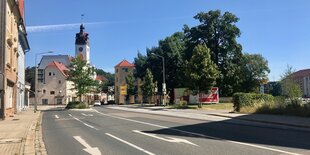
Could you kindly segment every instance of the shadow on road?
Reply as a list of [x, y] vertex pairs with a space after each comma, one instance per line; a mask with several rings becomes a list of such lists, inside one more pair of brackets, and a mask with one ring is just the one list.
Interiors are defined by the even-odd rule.
[[[198, 124], [181, 126], [151, 131], [144, 131], [144, 132], [163, 135], [176, 136], [180, 136], [198, 138], [217, 139], [221, 139], [242, 142], [247, 143], [267, 145], [286, 147], [295, 148], [306, 149], [310, 150], [310, 132], [306, 131], [290, 129], [272, 128], [273, 127], [255, 125], [236, 123], [233, 118], [229, 120], [222, 121], [216, 122], [210, 122]], [[198, 134], [193, 134], [182, 132], [180, 130], [190, 132], [196, 133]]]

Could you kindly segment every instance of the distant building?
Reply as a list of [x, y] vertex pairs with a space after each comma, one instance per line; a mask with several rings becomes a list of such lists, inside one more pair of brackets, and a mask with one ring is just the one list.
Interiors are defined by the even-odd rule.
[[[71, 81], [66, 80], [68, 76], [67, 73], [70, 69], [69, 67], [71, 63], [72, 57], [68, 55], [46, 55], [42, 57], [42, 58], [39, 64], [38, 71], [38, 88], [37, 92], [38, 96], [38, 104], [66, 104], [71, 101], [75, 100], [77, 97], [74, 90], [72, 92], [73, 84]], [[80, 32], [76, 33], [75, 40], [75, 57], [83, 58], [90, 66], [90, 50], [88, 33], [85, 32], [85, 28], [82, 23], [80, 26]], [[99, 91], [94, 89], [89, 93], [82, 97], [82, 101], [89, 102], [96, 100], [105, 100], [107, 97], [104, 98], [103, 93]], [[100, 83], [106, 82], [108, 80], [102, 76], [97, 76], [95, 72], [94, 74], [89, 76]]]
[[69, 67], [70, 63], [71, 63], [71, 59], [72, 57], [68, 55], [45, 55], [43, 56], [42, 57], [40, 63], [39, 61], [38, 72], [38, 83], [44, 83], [45, 76], [44, 71], [45, 69], [48, 65], [49, 64], [54, 61], [62, 63], [64, 66]]
[[72, 90], [73, 86], [73, 84], [71, 81], [67, 81], [68, 74], [67, 74], [69, 70], [65, 65], [60, 62], [54, 61], [53, 61], [48, 64], [44, 70], [44, 79], [42, 84], [42, 82], [38, 83], [37, 96], [38, 100], [38, 104], [44, 104], [42, 105], [53, 104], [66, 104], [71, 101], [75, 100], [76, 96], [74, 91]]
[[292, 79], [298, 84], [299, 84], [300, 87], [303, 94], [303, 97], [310, 97], [310, 69], [303, 69], [305, 70], [300, 70], [296, 72], [291, 75]]
[[126, 102], [126, 95], [123, 94], [122, 91], [126, 91], [128, 90], [123, 90], [121, 89], [126, 87], [126, 77], [131, 74], [133, 74], [135, 67], [135, 65], [131, 63], [126, 60], [124, 60], [115, 66], [115, 103], [120, 104], [125, 104]]

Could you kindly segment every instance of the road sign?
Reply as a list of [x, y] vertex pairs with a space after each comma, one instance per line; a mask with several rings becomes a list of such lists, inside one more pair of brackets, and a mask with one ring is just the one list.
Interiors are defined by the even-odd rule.
[[120, 94], [123, 95], [127, 95], [127, 85], [123, 85], [125, 86], [121, 86], [120, 89]]

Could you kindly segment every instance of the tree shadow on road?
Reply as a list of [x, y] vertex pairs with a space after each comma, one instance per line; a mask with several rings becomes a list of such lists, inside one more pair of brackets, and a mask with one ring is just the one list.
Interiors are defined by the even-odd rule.
[[246, 123], [236, 123], [237, 120], [231, 119], [223, 121], [215, 122], [209, 122], [191, 125], [187, 125], [169, 128], [157, 130], [149, 131], [145, 131], [143, 132], [162, 135], [177, 136], [189, 137], [196, 138], [222, 140], [227, 140], [248, 143], [257, 144], [286, 147], [304, 149], [310, 150], [310, 131], [293, 129], [286, 129], [284, 128], [261, 125], [254, 125]]

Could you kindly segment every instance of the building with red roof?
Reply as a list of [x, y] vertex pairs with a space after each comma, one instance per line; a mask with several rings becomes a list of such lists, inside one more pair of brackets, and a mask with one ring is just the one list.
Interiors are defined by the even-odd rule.
[[[135, 69], [135, 65], [134, 64], [127, 61], [127, 60], [123, 60], [115, 66], [115, 103], [121, 104], [125, 104], [126, 102], [127, 90], [126, 85], [126, 77], [133, 75], [134, 69]], [[129, 102], [134, 102], [134, 100], [132, 97]]]
[[44, 70], [44, 75], [45, 75], [42, 81], [38, 83], [37, 96], [38, 94], [38, 104], [45, 104], [43, 105], [52, 104], [66, 104], [70, 101], [74, 100], [76, 97], [75, 93], [72, 88], [73, 88], [73, 84], [72, 82], [67, 80], [68, 74], [69, 69], [66, 66], [66, 65], [60, 62], [56, 61], [51, 61], [53, 62], [48, 63], [45, 69]]

